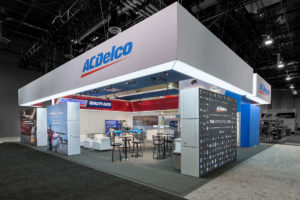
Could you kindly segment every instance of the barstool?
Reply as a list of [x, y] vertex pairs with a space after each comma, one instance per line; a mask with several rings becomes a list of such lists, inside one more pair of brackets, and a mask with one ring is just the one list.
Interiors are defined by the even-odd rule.
[[121, 152], [120, 148], [122, 145], [122, 143], [116, 142], [115, 141], [115, 136], [114, 135], [110, 137], [110, 141], [112, 148], [113, 146], [112, 153], [112, 163], [114, 160], [114, 155], [115, 147], [117, 147], [119, 149], [120, 161], [122, 160]]
[[139, 148], [142, 154], [143, 157], [143, 152], [141, 147], [142, 143], [142, 141], [139, 136], [138, 134], [135, 134], [133, 138], [132, 144], [133, 144], [132, 154], [132, 158], [135, 150], [135, 146], [136, 148], [136, 157], [140, 156], [139, 155]]
[[154, 148], [153, 149], [153, 159], [155, 159], [155, 156], [154, 158], [155, 153], [157, 154], [156, 159], [157, 159], [161, 156], [160, 153], [162, 149], [163, 143], [163, 141], [162, 141], [160, 136], [156, 136], [154, 135], [152, 136]]

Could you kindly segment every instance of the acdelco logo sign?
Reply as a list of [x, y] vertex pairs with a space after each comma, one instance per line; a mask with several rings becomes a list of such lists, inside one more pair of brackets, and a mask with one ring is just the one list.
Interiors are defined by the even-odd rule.
[[266, 86], [261, 83], [259, 87], [259, 93], [265, 95], [265, 96], [269, 96], [270, 95], [270, 91], [265, 87]]
[[217, 106], [216, 111], [217, 112], [227, 112], [227, 108], [221, 106]]
[[113, 46], [110, 52], [102, 52], [86, 60], [83, 67], [81, 78], [82, 78], [95, 72], [108, 67], [112, 65], [128, 58], [130, 53], [131, 53], [133, 47], [133, 43], [132, 42], [128, 42], [123, 46], [117, 46], [119, 47]]

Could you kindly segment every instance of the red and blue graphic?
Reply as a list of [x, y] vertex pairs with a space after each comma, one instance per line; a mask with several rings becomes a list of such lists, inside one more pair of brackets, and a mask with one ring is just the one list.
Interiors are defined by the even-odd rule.
[[268, 96], [270, 95], [270, 91], [266, 88], [264, 84], [261, 83], [259, 87], [259, 93], [263, 95]]
[[128, 58], [130, 53], [131, 53], [133, 47], [133, 43], [131, 41], [122, 46], [122, 45], [117, 47], [114, 45], [110, 51], [104, 53], [102, 52], [88, 59], [86, 59], [83, 69], [81, 77], [82, 78], [91, 74], [115, 64]]

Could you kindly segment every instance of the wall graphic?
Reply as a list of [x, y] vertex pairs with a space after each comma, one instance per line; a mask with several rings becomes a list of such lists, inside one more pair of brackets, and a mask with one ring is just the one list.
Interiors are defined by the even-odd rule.
[[68, 104], [64, 103], [62, 104], [58, 104], [51, 106], [47, 107], [47, 122], [48, 142], [48, 150], [67, 155], [68, 153], [68, 143], [67, 116], [67, 105]]
[[20, 138], [22, 143], [34, 145], [36, 146], [37, 142], [37, 117], [36, 108], [29, 108], [31, 109], [26, 109], [21, 111], [20, 116], [20, 130], [21, 134]]
[[236, 160], [237, 156], [236, 141], [236, 118], [237, 108], [236, 103], [236, 99], [219, 94], [215, 93], [205, 90], [200, 89], [199, 93], [200, 113], [199, 111], [200, 127], [199, 143], [200, 151], [199, 165], [200, 169], [200, 177], [207, 173], [226, 164], [227, 163]]

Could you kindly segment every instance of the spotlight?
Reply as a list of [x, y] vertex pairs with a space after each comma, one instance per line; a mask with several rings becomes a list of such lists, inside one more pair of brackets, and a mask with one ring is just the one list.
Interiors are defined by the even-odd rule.
[[167, 79], [163, 77], [159, 77], [159, 79], [163, 82], [167, 82]]
[[151, 77], [152, 84], [156, 84], [156, 80], [158, 80], [154, 77]]
[[164, 72], [162, 73], [166, 76], [168, 76], [168, 72]]
[[126, 86], [131, 85], [129, 84], [133, 84], [137, 83], [133, 80], [128, 81], [126, 82]]
[[109, 87], [104, 88], [104, 91], [108, 91], [112, 89], [112, 86], [107, 86]]
[[192, 85], [197, 84], [197, 80], [195, 79], [191, 81], [191, 83]]
[[264, 45], [267, 46], [271, 45], [272, 43], [273, 45], [273, 40], [270, 36], [269, 34], [264, 41]]
[[279, 63], [277, 65], [278, 68], [282, 68], [286, 65], [281, 61], [279, 61]]
[[294, 89], [294, 85], [292, 84], [291, 83], [290, 89]]

